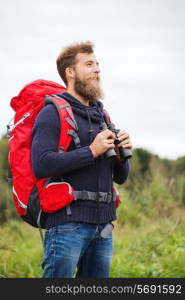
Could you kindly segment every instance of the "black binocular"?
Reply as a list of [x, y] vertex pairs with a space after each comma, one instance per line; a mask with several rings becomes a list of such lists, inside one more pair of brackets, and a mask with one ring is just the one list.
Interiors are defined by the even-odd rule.
[[[108, 129], [115, 133], [116, 137], [115, 141], [114, 139], [114, 144], [117, 145], [120, 143], [119, 139], [117, 138], [117, 134], [120, 130], [115, 128], [115, 125], [112, 123], [107, 124], [106, 122], [102, 122], [101, 126], [100, 127], [102, 131]], [[119, 156], [120, 160], [124, 160], [129, 159], [132, 157], [132, 154], [131, 150], [122, 147], [118, 147], [119, 152]], [[105, 152], [104, 156], [105, 154], [106, 159], [113, 158], [115, 158], [117, 155], [115, 150], [113, 149], [109, 149]]]

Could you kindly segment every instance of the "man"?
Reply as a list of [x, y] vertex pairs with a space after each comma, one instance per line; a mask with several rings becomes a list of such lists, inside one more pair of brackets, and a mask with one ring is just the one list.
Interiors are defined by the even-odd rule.
[[[100, 100], [103, 96], [100, 84], [100, 71], [98, 62], [93, 51], [93, 45], [90, 41], [85, 43], [78, 43], [65, 48], [57, 58], [57, 67], [59, 74], [67, 87], [67, 91], [57, 96], [63, 97], [71, 105], [78, 127], [78, 133], [80, 141], [80, 147], [76, 148], [73, 141], [67, 152], [58, 153], [57, 149], [60, 133], [60, 122], [56, 108], [51, 104], [44, 107], [37, 117], [33, 130], [32, 157], [33, 170], [37, 178], [54, 177], [60, 176], [63, 180], [71, 185], [76, 191], [88, 191], [92, 195], [97, 195], [97, 199], [79, 199], [72, 202], [68, 207], [46, 216], [46, 232], [44, 244], [45, 250], [42, 265], [44, 272], [43, 277], [65, 277], [72, 278], [76, 271], [76, 277], [95, 278], [102, 278], [109, 277], [109, 273], [112, 254], [112, 230], [106, 235], [102, 234], [104, 228], [111, 228], [111, 222], [116, 220], [115, 203], [112, 196], [113, 179], [117, 184], [123, 184], [127, 179], [130, 167], [128, 161], [122, 161], [117, 157], [113, 159], [106, 159], [104, 153], [110, 149], [115, 149], [114, 141], [115, 137], [114, 133], [108, 129], [101, 131], [101, 125], [104, 120], [103, 104]], [[122, 130], [118, 134], [119, 142], [118, 147], [133, 149], [128, 133]], [[109, 201], [101, 201], [98, 196], [101, 191]]]

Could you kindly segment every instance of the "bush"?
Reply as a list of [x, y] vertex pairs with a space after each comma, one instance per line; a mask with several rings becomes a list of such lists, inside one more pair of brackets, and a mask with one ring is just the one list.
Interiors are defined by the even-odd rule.
[[8, 183], [4, 183], [0, 177], [0, 214], [0, 224], [1, 224], [8, 221], [12, 218], [18, 218], [16, 210], [13, 202], [12, 191], [8, 185]]
[[179, 178], [177, 183], [179, 195], [180, 202], [185, 205], [185, 176], [183, 176]]
[[141, 226], [143, 223], [143, 217], [141, 205], [139, 203], [132, 201], [129, 195], [129, 192], [123, 189], [120, 190], [120, 195], [122, 202], [118, 208], [117, 210], [117, 214], [119, 222], [122, 225], [130, 223], [136, 226]]
[[12, 218], [17, 218], [17, 214], [16, 211], [13, 201], [12, 192], [11, 186], [9, 185], [7, 181], [7, 177], [9, 176], [10, 170], [9, 172], [8, 155], [8, 141], [6, 138], [2, 138], [1, 140], [0, 138], [0, 224], [1, 224], [8, 221]]

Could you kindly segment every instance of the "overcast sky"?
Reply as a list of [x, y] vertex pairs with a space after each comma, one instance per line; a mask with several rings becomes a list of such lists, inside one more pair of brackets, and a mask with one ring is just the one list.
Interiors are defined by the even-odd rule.
[[170, 158], [176, 158], [185, 154], [185, 123], [184, 119], [185, 109], [185, 0], [179, 0], [62, 0], [0, 0], [0, 81], [1, 85], [0, 94], [0, 135], [6, 131], [6, 125], [13, 115], [13, 111], [9, 106], [11, 97], [15, 96], [24, 85], [33, 80], [41, 78], [62, 83], [56, 69], [56, 57], [63, 47], [74, 42], [90, 40], [95, 43], [95, 53], [100, 63], [102, 82], [105, 95], [103, 102], [117, 128], [126, 129], [130, 134], [135, 147], [142, 147], [163, 157]]

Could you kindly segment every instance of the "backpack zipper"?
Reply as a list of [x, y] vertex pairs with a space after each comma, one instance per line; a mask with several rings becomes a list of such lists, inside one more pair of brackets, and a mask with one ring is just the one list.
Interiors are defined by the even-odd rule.
[[65, 182], [52, 182], [54, 183], [49, 183], [48, 186], [47, 184], [45, 188], [47, 188], [52, 185], [63, 184], [67, 184], [69, 188], [69, 193], [72, 194], [73, 192], [71, 187], [69, 183]]
[[25, 114], [24, 115], [17, 123], [16, 121], [16, 125], [15, 123], [12, 130], [16, 128], [15, 127], [21, 123], [24, 124], [24, 120], [31, 115], [30, 114], [29, 112]]

